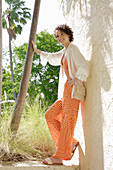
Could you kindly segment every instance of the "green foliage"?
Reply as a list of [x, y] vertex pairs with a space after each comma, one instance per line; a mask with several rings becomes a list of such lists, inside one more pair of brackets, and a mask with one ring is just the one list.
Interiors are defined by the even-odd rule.
[[[39, 100], [41, 100], [43, 104], [44, 103], [51, 105], [57, 98], [58, 88], [59, 70], [59, 66], [51, 66], [48, 62], [47, 65], [45, 67], [41, 65], [40, 56], [35, 53], [34, 52], [34, 57], [32, 67], [31, 75], [29, 83], [28, 92], [30, 98], [34, 100], [38, 94]], [[24, 66], [26, 53], [27, 51], [27, 43], [24, 44], [18, 47], [15, 47], [13, 51], [13, 58], [14, 72], [15, 84], [15, 88], [18, 95], [19, 92], [20, 84]], [[62, 49], [64, 47], [55, 40], [53, 35], [50, 34], [46, 31], [42, 31], [41, 33], [36, 35], [36, 42], [37, 48], [43, 51], [54, 52], [56, 52]], [[3, 91], [5, 90], [7, 93], [8, 99], [13, 99], [13, 91], [11, 88], [12, 85], [11, 80], [11, 76], [9, 71], [7, 70], [9, 66], [3, 70]], [[42, 95], [43, 93], [44, 97], [43, 99]]]
[[29, 11], [30, 9], [26, 7], [25, 6], [25, 2], [20, 0], [5, 0], [5, 2], [10, 6], [3, 12], [2, 21], [2, 25], [4, 29], [8, 29], [9, 28], [13, 30], [15, 30], [13, 31], [17, 34], [21, 34], [22, 30], [22, 25], [25, 25], [27, 23], [26, 19], [31, 19], [31, 15]]
[[[41, 63], [39, 55], [35, 54], [34, 55], [34, 60], [31, 75], [31, 81], [29, 86], [28, 93], [32, 93], [34, 90], [34, 95], [37, 95], [37, 91], [41, 99], [41, 92], [42, 94], [43, 92], [45, 101], [51, 104], [57, 99], [58, 88], [59, 70], [59, 66], [53, 66], [48, 63], [47, 64], [44, 68], [41, 64]], [[46, 31], [42, 31], [39, 35], [36, 36], [36, 40], [37, 48], [43, 51], [54, 52], [60, 51], [63, 47], [64, 46], [60, 45], [56, 39], [54, 39], [54, 36], [50, 34]], [[35, 86], [32, 85], [35, 84]], [[39, 64], [36, 64], [37, 63]]]
[[12, 48], [11, 43], [12, 39], [16, 39], [16, 34], [21, 34], [22, 30], [22, 26], [26, 24], [27, 23], [26, 19], [31, 19], [31, 15], [29, 11], [30, 9], [26, 7], [25, 6], [25, 2], [20, 0], [5, 0], [5, 2], [9, 5], [7, 9], [3, 12], [2, 19], [2, 25], [5, 30], [6, 28], [9, 36], [9, 41], [10, 57], [10, 67], [12, 78], [12, 83], [13, 83], [12, 85], [13, 90], [15, 99], [16, 99], [16, 89], [15, 87], [16, 83], [14, 83], [15, 82], [13, 72], [12, 54]]
[[[18, 153], [26, 155], [28, 158], [28, 155], [31, 156], [38, 158], [42, 158], [50, 156], [55, 152], [55, 146], [48, 129], [47, 125], [45, 121], [44, 114], [47, 109], [46, 105], [42, 108], [38, 99], [36, 98], [33, 103], [33, 104], [29, 101], [31, 100], [26, 100], [26, 101], [22, 117], [18, 132], [15, 138], [16, 139], [13, 139], [9, 129], [10, 125], [11, 118], [12, 114], [12, 110], [14, 109], [14, 105], [12, 109], [11, 108], [11, 107], [4, 108], [2, 115], [1, 121], [0, 136], [0, 150], [4, 151], [5, 152], [9, 152], [9, 156], [11, 152], [12, 153]], [[2, 157], [2, 153], [0, 159], [0, 161]]]
[[[12, 99], [12, 91], [13, 93], [12, 88], [12, 81], [10, 72], [5, 70], [4, 68], [2, 74], [3, 75], [2, 78], [2, 94], [4, 94], [4, 91], [6, 91], [8, 95], [9, 96], [7, 96], [9, 100]], [[3, 95], [2, 99], [3, 101], [5, 99]]]

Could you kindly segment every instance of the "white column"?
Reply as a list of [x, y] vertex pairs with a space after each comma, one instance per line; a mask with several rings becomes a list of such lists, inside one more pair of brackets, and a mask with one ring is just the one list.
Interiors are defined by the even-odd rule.
[[75, 42], [78, 46], [85, 57], [89, 61], [90, 67], [90, 74], [87, 83], [87, 98], [83, 109], [82, 114], [79, 114], [77, 125], [75, 131], [75, 135], [80, 142], [79, 152], [78, 156], [81, 170], [113, 170], [113, 1], [111, 0], [108, 1], [104, 0], [86, 0], [88, 1], [83, 0], [77, 1], [79, 0], [66, 0], [64, 7], [65, 15], [67, 20], [67, 24], [71, 26], [73, 29], [75, 37]]

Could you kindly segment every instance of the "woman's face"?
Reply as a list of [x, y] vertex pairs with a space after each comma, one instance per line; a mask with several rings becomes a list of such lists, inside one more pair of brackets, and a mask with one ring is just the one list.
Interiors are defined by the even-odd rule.
[[55, 35], [56, 35], [56, 39], [63, 45], [66, 46], [64, 45], [70, 42], [69, 39], [69, 35], [63, 32], [64, 31], [56, 30]]

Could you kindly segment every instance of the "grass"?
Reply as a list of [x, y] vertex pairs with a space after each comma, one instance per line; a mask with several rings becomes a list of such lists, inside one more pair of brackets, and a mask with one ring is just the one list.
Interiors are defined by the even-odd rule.
[[11, 117], [13, 109], [13, 107], [11, 106], [4, 108], [3, 115], [1, 120], [0, 137], [0, 151], [4, 153], [10, 154], [14, 153], [25, 155], [25, 156], [31, 158], [29, 157], [40, 159], [50, 156], [55, 152], [55, 146], [48, 129], [45, 119], [44, 114], [47, 109], [46, 105], [42, 108], [37, 98], [33, 103], [28, 102], [26, 101], [21, 121], [18, 132], [15, 138], [12, 138], [12, 134], [10, 132], [10, 127]]

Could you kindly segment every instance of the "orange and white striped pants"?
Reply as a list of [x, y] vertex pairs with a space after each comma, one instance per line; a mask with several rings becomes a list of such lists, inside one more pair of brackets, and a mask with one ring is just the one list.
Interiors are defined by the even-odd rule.
[[76, 99], [71, 98], [72, 86], [68, 86], [67, 81], [66, 82], [64, 86], [64, 91], [63, 98], [60, 100], [58, 100], [49, 108], [45, 114], [45, 117], [51, 134], [56, 146], [56, 153], [52, 156], [55, 158], [61, 158], [64, 160], [70, 160], [71, 158], [71, 149], [72, 143], [78, 142], [77, 141], [74, 137], [73, 139], [75, 126], [76, 125], [80, 101]]

